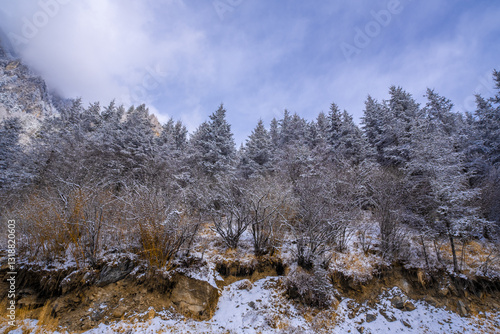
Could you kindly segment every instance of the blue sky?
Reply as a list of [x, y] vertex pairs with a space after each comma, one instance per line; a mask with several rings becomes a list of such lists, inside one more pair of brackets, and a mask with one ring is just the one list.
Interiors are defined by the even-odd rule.
[[321, 111], [327, 111], [333, 101], [360, 120], [368, 93], [379, 100], [386, 99], [389, 85], [400, 85], [423, 104], [425, 89], [429, 87], [454, 101], [456, 111], [472, 110], [475, 91], [487, 96], [494, 94], [490, 71], [500, 68], [500, 2], [465, 0], [461, 1], [371, 0], [348, 1], [180, 0], [133, 1], [129, 0], [0, 0], [0, 25], [24, 60], [45, 77], [50, 87], [69, 97], [81, 96], [87, 102], [99, 100], [105, 105], [114, 98], [126, 104], [147, 103], [163, 122], [170, 117], [182, 120], [192, 132], [223, 101], [237, 142], [242, 143], [261, 117], [267, 125], [273, 117], [279, 117], [285, 108], [311, 120]]

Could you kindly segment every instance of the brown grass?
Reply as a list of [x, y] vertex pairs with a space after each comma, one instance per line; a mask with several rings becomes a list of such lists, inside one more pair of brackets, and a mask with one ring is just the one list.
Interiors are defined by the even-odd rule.
[[[44, 306], [35, 310], [32, 310], [24, 308], [18, 308], [16, 311], [16, 321], [15, 319], [16, 326], [6, 328], [6, 333], [12, 330], [18, 329], [22, 329], [22, 333], [31, 333], [36, 334], [47, 333], [51, 333], [59, 329], [59, 320], [51, 315], [52, 306], [50, 303], [46, 303]], [[28, 328], [24, 323], [25, 320], [30, 320], [33, 319], [38, 319], [37, 326], [34, 328]], [[7, 306], [7, 301], [6, 299], [0, 303], [0, 307], [4, 310]], [[8, 320], [0, 316], [0, 321], [5, 322], [5, 324]]]

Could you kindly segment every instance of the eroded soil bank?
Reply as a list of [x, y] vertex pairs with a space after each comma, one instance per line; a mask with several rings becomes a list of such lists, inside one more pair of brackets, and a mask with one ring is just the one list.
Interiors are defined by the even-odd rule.
[[[167, 272], [148, 269], [145, 265], [124, 256], [109, 262], [102, 262], [90, 269], [65, 268], [61, 269], [32, 266], [25, 266], [17, 271], [17, 304], [22, 317], [36, 319], [49, 316], [56, 320], [57, 324], [70, 332], [80, 332], [94, 327], [102, 323], [106, 324], [125, 319], [147, 320], [164, 310], [174, 311], [195, 320], [206, 320], [211, 318], [217, 308], [221, 289], [225, 286], [239, 280], [248, 279], [252, 282], [265, 277], [287, 275], [290, 269], [277, 257], [264, 257], [249, 263], [231, 262], [227, 261], [216, 263], [213, 274], [218, 276], [215, 285], [208, 281], [188, 274], [181, 268]], [[335, 290], [335, 298], [339, 301], [346, 297], [351, 298], [359, 302], [377, 303], [379, 296], [386, 290], [397, 286], [412, 300], [424, 300], [435, 307], [444, 307], [463, 316], [476, 315], [480, 312], [500, 310], [500, 282], [481, 278], [467, 278], [463, 276], [451, 276], [444, 272], [425, 273], [419, 269], [408, 269], [396, 264], [390, 267], [378, 269], [376, 275], [369, 281], [359, 282], [338, 272], [330, 274], [329, 278]], [[6, 302], [6, 280], [2, 279], [1, 296], [2, 303]], [[190, 272], [201, 270], [206, 263], [191, 264]], [[4, 278], [8, 270], [4, 267], [0, 271], [0, 276]], [[412, 307], [403, 303], [399, 306], [403, 309]]]

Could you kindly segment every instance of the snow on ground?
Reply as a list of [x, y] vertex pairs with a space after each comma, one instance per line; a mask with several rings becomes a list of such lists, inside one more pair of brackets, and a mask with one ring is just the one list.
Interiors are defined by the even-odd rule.
[[216, 288], [218, 288], [217, 281], [223, 281], [223, 279], [220, 275], [215, 269], [215, 262], [208, 262], [205, 266], [194, 268], [184, 268], [180, 271], [188, 277], [202, 281], [206, 281], [211, 285]]
[[[339, 305], [337, 311], [339, 315], [334, 333], [357, 333], [359, 328], [363, 328], [363, 333], [444, 333], [448, 334], [457, 333], [496, 333], [500, 332], [500, 319], [499, 314], [480, 314], [484, 318], [466, 317], [462, 317], [457, 314], [441, 308], [434, 307], [422, 301], [409, 300], [416, 308], [412, 311], [403, 311], [392, 306], [391, 299], [396, 296], [400, 296], [405, 295], [399, 288], [395, 287], [385, 291], [380, 297], [380, 301], [371, 309], [366, 303], [362, 304], [358, 311], [353, 317], [352, 310], [354, 305], [352, 300], [348, 299], [344, 299]], [[373, 318], [367, 315], [373, 315]]]
[[[475, 317], [463, 317], [443, 309], [434, 307], [422, 301], [409, 300], [416, 308], [412, 311], [405, 311], [395, 308], [390, 301], [396, 296], [403, 296], [403, 292], [397, 287], [385, 291], [380, 297], [380, 301], [371, 307], [366, 303], [358, 304], [351, 299], [345, 298], [337, 305], [337, 310], [328, 315], [334, 328], [326, 328], [310, 317], [310, 312], [304, 312], [305, 307], [297, 307], [283, 296], [278, 277], [269, 277], [256, 281], [253, 285], [249, 280], [238, 281], [224, 288], [221, 295], [217, 309], [212, 319], [208, 321], [197, 321], [185, 318], [169, 311], [153, 312], [140, 315], [134, 320], [120, 322], [108, 325], [103, 324], [84, 333], [91, 334], [134, 333], [276, 333], [321, 333], [322, 326], [325, 333], [402, 333], [500, 333], [500, 315], [488, 313]], [[35, 330], [37, 321], [25, 320], [23, 328], [27, 330]], [[25, 332], [17, 330], [9, 333], [14, 334]]]

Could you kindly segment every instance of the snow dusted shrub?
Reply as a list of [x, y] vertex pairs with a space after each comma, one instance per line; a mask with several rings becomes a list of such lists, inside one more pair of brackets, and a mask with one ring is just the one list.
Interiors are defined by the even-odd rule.
[[319, 266], [315, 266], [312, 271], [306, 271], [299, 267], [291, 271], [285, 279], [284, 284], [289, 298], [297, 300], [306, 305], [319, 308], [325, 308], [331, 306], [332, 298], [331, 292], [332, 286], [328, 279], [327, 272]]
[[250, 226], [253, 239], [254, 253], [258, 256], [273, 252], [278, 245], [281, 237], [283, 236], [283, 225], [287, 223], [294, 215], [294, 202], [291, 190], [286, 184], [282, 183], [274, 178], [254, 178], [248, 188], [246, 199], [250, 209]]
[[[74, 184], [61, 185], [56, 189], [48, 189], [34, 193], [27, 198], [18, 208], [14, 214], [20, 221], [19, 235], [21, 248], [30, 259], [51, 262], [59, 259], [65, 261], [67, 256], [74, 260], [77, 265], [95, 265], [103, 245], [103, 236], [110, 233], [106, 229], [119, 220], [116, 216], [121, 211], [114, 208], [116, 202], [113, 194], [98, 187], [81, 186]], [[23, 243], [27, 243], [25, 249]]]
[[483, 183], [481, 191], [481, 210], [486, 218], [493, 222], [497, 222], [495, 225], [491, 226], [490, 230], [485, 229], [484, 233], [486, 237], [494, 238], [500, 236], [500, 165], [496, 167], [492, 167], [489, 173]]
[[140, 254], [149, 261], [150, 265], [162, 268], [165, 267], [168, 269], [173, 267], [173, 262], [182, 248], [188, 245], [198, 231], [199, 221], [192, 222], [184, 212], [173, 196], [160, 189], [150, 189], [147, 187], [139, 186], [134, 189], [133, 193], [128, 200], [128, 210], [127, 214], [132, 222], [133, 229], [132, 232], [137, 234], [141, 248]]
[[64, 229], [64, 220], [60, 213], [62, 209], [59, 203], [50, 200], [40, 192], [34, 192], [8, 216], [13, 217], [16, 221], [16, 236], [17, 240], [16, 244], [18, 253], [20, 257], [30, 261], [39, 261], [47, 263], [51, 263], [57, 260], [62, 260], [65, 256], [71, 239], [69, 233], [71, 230]]
[[223, 198], [219, 201], [218, 210], [212, 210], [211, 214], [214, 225], [214, 231], [221, 236], [224, 242], [228, 248], [236, 249], [238, 245], [241, 236], [247, 229], [250, 224], [250, 205], [247, 197], [247, 191], [244, 186], [239, 184], [236, 180], [233, 179], [220, 186], [220, 193]]
[[375, 170], [372, 176], [371, 189], [371, 200], [374, 206], [374, 218], [378, 223], [380, 231], [380, 245], [379, 249], [384, 259], [391, 260], [398, 259], [401, 255], [404, 244], [406, 239], [405, 232], [400, 223], [403, 219], [406, 213], [406, 207], [404, 201], [406, 195], [402, 177], [397, 170]]
[[316, 175], [307, 176], [296, 182], [294, 188], [298, 203], [296, 216], [293, 222], [289, 224], [291, 231], [295, 238], [296, 254], [298, 265], [306, 269], [311, 269], [314, 262], [328, 262], [330, 254], [334, 250], [341, 252], [347, 250], [347, 244], [353, 233], [353, 223], [360, 217], [362, 192], [361, 185], [363, 176], [354, 169], [347, 166], [335, 167], [331, 166], [332, 170]]

